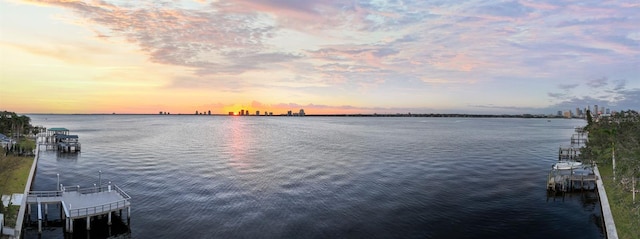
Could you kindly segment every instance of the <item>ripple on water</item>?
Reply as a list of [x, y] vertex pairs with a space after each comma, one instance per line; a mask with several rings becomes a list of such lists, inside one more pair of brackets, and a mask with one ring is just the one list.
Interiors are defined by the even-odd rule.
[[599, 209], [593, 201], [579, 196], [547, 200], [544, 182], [549, 165], [554, 161], [558, 145], [569, 140], [576, 121], [541, 121], [517, 119], [467, 119], [461, 120], [425, 118], [301, 117], [93, 116], [48, 116], [48, 121], [35, 116], [34, 123], [48, 127], [69, 126], [80, 135], [84, 150], [78, 157], [64, 158], [50, 153], [42, 154], [34, 187], [39, 190], [54, 187], [57, 172], [65, 185], [89, 186], [98, 180], [96, 170], [102, 170], [102, 178], [114, 181], [133, 197], [131, 235], [135, 238], [180, 238], [187, 232], [194, 238], [470, 238], [602, 238], [601, 228], [589, 218], [597, 218]]

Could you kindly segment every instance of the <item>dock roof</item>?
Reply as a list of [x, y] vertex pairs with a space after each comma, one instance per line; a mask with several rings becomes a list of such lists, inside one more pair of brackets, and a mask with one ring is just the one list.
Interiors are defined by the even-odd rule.
[[68, 129], [64, 128], [52, 128], [48, 129], [48, 131], [69, 131]]

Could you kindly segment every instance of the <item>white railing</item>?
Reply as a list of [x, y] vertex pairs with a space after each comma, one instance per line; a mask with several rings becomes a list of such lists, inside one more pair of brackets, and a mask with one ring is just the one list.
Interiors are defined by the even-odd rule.
[[86, 216], [98, 214], [101, 214], [119, 209], [123, 209], [127, 207], [129, 204], [129, 200], [127, 199], [123, 199], [125, 200], [121, 200], [114, 202], [100, 205], [88, 207], [75, 209], [70, 209], [69, 212], [69, 216], [72, 217]]
[[28, 197], [61, 197], [63, 192], [61, 191], [29, 191]]
[[65, 217], [69, 217], [70, 215], [70, 213], [66, 205], [64, 204], [66, 203], [61, 203], [62, 205], [65, 216]]
[[64, 192], [77, 192], [81, 194], [89, 194], [108, 191], [108, 185], [104, 185], [106, 186], [98, 187], [100, 186], [90, 187], [92, 186], [80, 188], [79, 186], [64, 186], [63, 189]]
[[124, 198], [128, 200], [129, 199], [131, 199], [131, 197], [116, 185], [113, 185], [113, 187], [115, 190], [117, 192]]
[[129, 206], [131, 197], [119, 187], [115, 185], [108, 185], [100, 187], [89, 187], [81, 188], [78, 186], [64, 186], [62, 191], [31, 191], [28, 193], [28, 197], [33, 200], [38, 200], [37, 197], [62, 197], [65, 192], [77, 192], [81, 194], [88, 194], [113, 191], [119, 194], [124, 199], [113, 202], [99, 205], [72, 209], [68, 207], [72, 205], [63, 205], [63, 209], [66, 215], [70, 217], [75, 217], [88, 216], [107, 213], [114, 210], [123, 209]]

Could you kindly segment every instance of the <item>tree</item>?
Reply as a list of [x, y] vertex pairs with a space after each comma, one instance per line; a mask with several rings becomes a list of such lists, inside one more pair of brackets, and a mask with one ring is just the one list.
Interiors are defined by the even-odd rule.
[[621, 180], [628, 180], [632, 177], [637, 177], [640, 172], [640, 115], [637, 111], [623, 111], [611, 117], [603, 118], [596, 122], [591, 122], [587, 127], [589, 131], [589, 140], [585, 149], [584, 153], [597, 162], [603, 164], [612, 163], [612, 155], [615, 147], [615, 161], [614, 175]]
[[18, 115], [14, 112], [2, 111], [4, 112], [0, 112], [0, 133], [4, 134], [10, 137], [17, 137], [19, 142], [19, 139], [25, 132], [30, 133], [32, 128], [33, 128], [30, 123], [30, 117], [23, 115]]

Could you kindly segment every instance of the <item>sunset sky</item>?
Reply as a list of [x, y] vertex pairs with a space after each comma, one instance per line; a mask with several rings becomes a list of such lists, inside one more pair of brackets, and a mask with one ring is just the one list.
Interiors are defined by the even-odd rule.
[[221, 114], [242, 109], [272, 111], [277, 114], [302, 108], [309, 114], [336, 113], [552, 113], [596, 104], [620, 110], [640, 109], [640, 0], [610, 1], [601, 0], [559, 1], [449, 1], [320, 0], [312, 1], [282, 0], [145, 1], [105, 0], [0, 0], [0, 109], [22, 113], [155, 113], [160, 111], [189, 114], [198, 110]]

